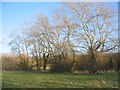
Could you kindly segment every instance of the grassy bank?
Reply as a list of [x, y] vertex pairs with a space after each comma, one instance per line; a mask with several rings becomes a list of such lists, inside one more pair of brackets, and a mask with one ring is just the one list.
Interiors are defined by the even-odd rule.
[[64, 74], [54, 73], [45, 73], [29, 72], [3, 72], [3, 88], [117, 88], [118, 86], [118, 74], [116, 73], [107, 73], [99, 75], [92, 74], [88, 75], [84, 74], [72, 74], [68, 73]]

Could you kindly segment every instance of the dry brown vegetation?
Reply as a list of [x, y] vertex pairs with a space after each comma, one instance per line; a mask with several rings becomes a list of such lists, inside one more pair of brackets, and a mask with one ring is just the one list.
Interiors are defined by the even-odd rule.
[[[23, 28], [22, 32], [17, 34], [13, 36], [15, 37], [11, 37], [11, 41], [9, 43], [10, 47], [11, 45], [11, 50], [17, 55], [17, 59], [20, 59], [19, 64], [17, 64], [17, 68], [19, 68], [19, 70], [23, 70], [27, 71], [30, 70], [45, 71], [49, 64], [49, 66], [51, 71], [56, 72], [73, 72], [77, 70], [87, 70], [91, 73], [95, 73], [98, 70], [106, 71], [109, 70], [117, 70], [117, 64], [118, 60], [116, 57], [117, 53], [117, 38], [118, 37], [114, 38], [115, 33], [117, 32], [114, 21], [115, 21], [114, 17], [116, 16], [112, 8], [105, 6], [107, 5], [103, 5], [96, 3], [65, 3], [54, 12], [53, 11], [53, 16], [52, 21], [48, 18], [51, 18], [44, 15], [45, 14], [40, 14], [37, 18], [37, 20], [35, 24], [27, 28]], [[5, 60], [9, 59], [6, 57], [4, 57]], [[14, 64], [14, 62], [9, 62]], [[10, 60], [6, 61], [7, 62]]]

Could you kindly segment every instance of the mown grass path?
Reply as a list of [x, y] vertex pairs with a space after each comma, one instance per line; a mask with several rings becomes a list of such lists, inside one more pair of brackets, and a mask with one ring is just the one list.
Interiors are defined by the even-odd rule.
[[99, 75], [91, 74], [88, 75], [84, 74], [74, 74], [68, 73], [64, 74], [54, 73], [42, 73], [38, 72], [40, 73], [34, 72], [3, 72], [3, 77], [2, 75], [3, 83], [3, 88], [118, 88], [118, 74], [116, 73], [107, 73]]

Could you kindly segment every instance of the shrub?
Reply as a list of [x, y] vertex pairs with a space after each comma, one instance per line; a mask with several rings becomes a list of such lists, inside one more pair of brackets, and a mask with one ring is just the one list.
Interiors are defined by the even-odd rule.
[[50, 71], [53, 72], [63, 72], [61, 73], [67, 72], [71, 72], [72, 68], [72, 62], [68, 59], [63, 59], [59, 56], [55, 57], [52, 61], [51, 67]]
[[5, 71], [14, 71], [18, 70], [17, 63], [18, 63], [15, 57], [9, 56], [2, 56], [2, 70]]

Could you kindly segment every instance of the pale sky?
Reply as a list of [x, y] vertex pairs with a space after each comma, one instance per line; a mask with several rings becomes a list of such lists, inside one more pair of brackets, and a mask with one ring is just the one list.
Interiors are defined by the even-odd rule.
[[[4, 42], [9, 41], [9, 37], [10, 33], [14, 31], [14, 32], [20, 27], [24, 25], [26, 25], [30, 23], [34, 22], [34, 20], [37, 14], [41, 13], [41, 12], [47, 15], [48, 17], [51, 16], [52, 12], [52, 10], [55, 10], [53, 9], [59, 7], [60, 3], [58, 2], [6, 2], [9, 0], [2, 0], [5, 2], [0, 3], [0, 10], [2, 14], [0, 14], [0, 20], [2, 20], [2, 22], [0, 22], [0, 25], [3, 25], [1, 26], [0, 27], [0, 35], [1, 37], [2, 35], [2, 39], [0, 36], [0, 40], [0, 41]], [[0, 48], [1, 46], [0, 53], [3, 52], [10, 52], [10, 47], [6, 44], [0, 42]], [[112, 8], [114, 9], [118, 9], [117, 3], [113, 2], [114, 3], [110, 3]], [[13, 1], [15, 0], [10, 0]], [[115, 1], [117, 0], [112, 0]]]

